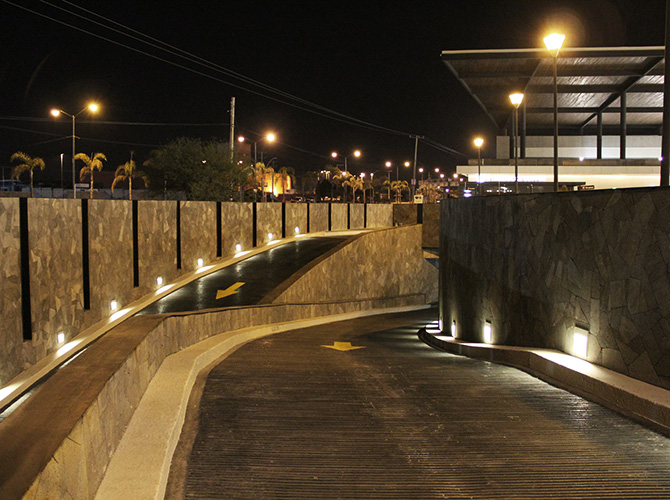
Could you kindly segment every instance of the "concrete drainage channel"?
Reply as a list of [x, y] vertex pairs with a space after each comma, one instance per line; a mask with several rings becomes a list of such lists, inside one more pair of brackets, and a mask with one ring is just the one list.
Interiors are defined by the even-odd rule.
[[419, 330], [418, 336], [426, 344], [439, 350], [449, 353], [511, 366], [522, 370], [553, 385], [598, 403], [637, 421], [650, 428], [665, 435], [670, 435], [670, 392], [659, 387], [643, 382], [556, 350], [518, 347], [466, 342], [442, 334], [435, 324]]

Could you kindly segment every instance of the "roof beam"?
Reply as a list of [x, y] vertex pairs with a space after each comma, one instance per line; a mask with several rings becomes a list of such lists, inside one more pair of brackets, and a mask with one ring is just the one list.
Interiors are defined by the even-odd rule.
[[[641, 77], [634, 77], [627, 80], [626, 82], [619, 91], [614, 93], [599, 107], [598, 111], [594, 113], [582, 123], [581, 128], [585, 127], [592, 120], [598, 116], [598, 114], [606, 109], [625, 93], [640, 85], [638, 83]], [[651, 58], [651, 59], [647, 66], [644, 76], [652, 71], [664, 61], [664, 55], [659, 55], [661, 56]], [[659, 92], [663, 92], [663, 85], [660, 85], [661, 89]]]

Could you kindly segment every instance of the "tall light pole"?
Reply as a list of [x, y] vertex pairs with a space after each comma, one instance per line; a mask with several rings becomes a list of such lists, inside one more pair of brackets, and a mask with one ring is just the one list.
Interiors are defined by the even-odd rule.
[[[348, 171], [347, 161], [349, 157], [353, 156], [357, 158], [361, 156], [361, 152], [359, 150], [355, 150], [352, 154], [343, 157], [344, 161], [344, 179], [346, 180], [347, 175]], [[343, 181], [344, 191], [344, 202], [347, 203], [347, 187]], [[332, 158], [336, 158], [339, 156], [337, 152], [332, 152], [331, 155]]]
[[94, 113], [98, 111], [98, 105], [94, 103], [91, 103], [78, 112], [74, 114], [70, 114], [60, 109], [52, 109], [51, 112], [52, 116], [57, 117], [61, 114], [71, 117], [72, 121], [72, 169], [73, 191], [73, 198], [77, 199], [76, 198], [76, 190], [75, 167], [75, 141], [76, 137], [75, 132], [75, 125], [76, 117], [80, 115], [84, 111], [88, 110]]
[[238, 142], [243, 143], [247, 141], [253, 143], [254, 147], [254, 168], [257, 162], [257, 144], [260, 140], [264, 140], [270, 143], [274, 142], [276, 139], [276, 135], [273, 133], [268, 133], [257, 141], [253, 141], [244, 136], [238, 136]]
[[484, 142], [483, 138], [478, 137], [474, 139], [474, 144], [478, 150], [478, 179], [477, 194], [481, 196], [481, 148]]
[[557, 61], [560, 50], [565, 39], [565, 35], [563, 34], [553, 33], [544, 38], [544, 42], [547, 49], [553, 57], [553, 82], [554, 134], [554, 172], [553, 187], [554, 191], [558, 191], [558, 99], [557, 76]]
[[514, 93], [509, 96], [510, 100], [515, 108], [514, 113], [515, 131], [513, 145], [514, 145], [515, 165], [515, 175], [514, 192], [517, 193], [519, 192], [518, 185], [518, 137], [519, 134], [518, 129], [518, 109], [524, 98], [524, 93]]

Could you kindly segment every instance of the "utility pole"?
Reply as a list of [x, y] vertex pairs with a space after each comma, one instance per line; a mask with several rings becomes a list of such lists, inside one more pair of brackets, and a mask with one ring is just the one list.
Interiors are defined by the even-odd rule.
[[235, 97], [231, 97], [230, 120], [230, 134], [229, 138], [230, 154], [230, 160], [232, 164], [234, 161], [234, 146], [235, 142], [234, 138], [235, 118]]
[[416, 192], [416, 185], [417, 181], [416, 177], [417, 171], [417, 165], [418, 145], [418, 141], [424, 137], [416, 135], [414, 136], [409, 136], [414, 138], [415, 140], [414, 162], [413, 165], [412, 188], [412, 201]]

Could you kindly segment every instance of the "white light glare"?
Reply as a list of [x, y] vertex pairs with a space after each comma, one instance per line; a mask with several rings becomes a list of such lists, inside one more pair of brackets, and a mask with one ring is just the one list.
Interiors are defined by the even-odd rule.
[[159, 287], [163, 285], [163, 277], [159, 276], [156, 278], [156, 282]]
[[589, 333], [588, 331], [578, 327], [574, 327], [573, 336], [573, 353], [574, 355], [582, 358], [586, 358], [588, 353], [588, 339]]
[[130, 311], [130, 309], [121, 309], [110, 316], [110, 321], [115, 321], [120, 318], [122, 317]]
[[62, 344], [63, 343], [65, 339], [65, 335], [63, 332], [59, 332], [57, 335], [57, 342], [58, 344]]
[[444, 320], [440, 319], [438, 321], [438, 327], [440, 331], [443, 331], [443, 321]]
[[111, 300], [110, 303], [110, 307], [111, 311], [116, 311], [118, 308], [118, 302], [115, 300]]
[[237, 252], [241, 252], [242, 248], [242, 245], [240, 244], [236, 244], [235, 247], [235, 251]]
[[268, 233], [267, 236], [268, 240], [271, 241], [273, 240], [273, 233]]
[[299, 227], [295, 227], [294, 231], [296, 235], [300, 233], [300, 229]]
[[198, 258], [196, 262], [197, 263], [197, 267], [200, 268], [204, 266], [204, 260], [202, 258]]
[[452, 323], [451, 328], [451, 336], [454, 338], [458, 337], [457, 336], [457, 329], [456, 322], [455, 319]]
[[492, 343], [492, 326], [490, 321], [486, 321], [484, 325], [483, 330], [484, 342], [489, 344]]
[[236, 259], [237, 258], [245, 255], [250, 253], [250, 251], [241, 251], [235, 254]]
[[175, 286], [174, 284], [168, 284], [160, 288], [156, 291], [156, 295], [159, 295], [169, 290]]

